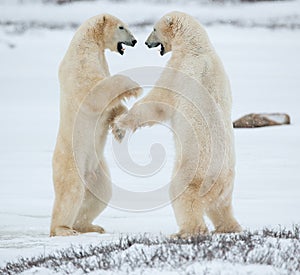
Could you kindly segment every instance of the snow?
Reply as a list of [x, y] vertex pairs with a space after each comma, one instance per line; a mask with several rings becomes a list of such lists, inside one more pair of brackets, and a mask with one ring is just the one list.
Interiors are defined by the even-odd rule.
[[[275, 228], [279, 225], [289, 227], [299, 222], [300, 194], [300, 117], [299, 112], [300, 90], [300, 40], [299, 29], [280, 28], [270, 29], [272, 21], [288, 23], [300, 22], [300, 1], [235, 5], [200, 5], [195, 2], [187, 4], [178, 3], [158, 4], [139, 2], [104, 2], [79, 3], [63, 6], [35, 4], [16, 4], [5, 1], [0, 6], [0, 123], [1, 127], [0, 146], [0, 265], [19, 257], [43, 254], [75, 244], [87, 245], [102, 242], [110, 242], [118, 238], [120, 233], [137, 233], [144, 232], [170, 234], [176, 231], [177, 227], [170, 205], [151, 211], [143, 212], [123, 211], [110, 206], [95, 220], [109, 232], [103, 235], [89, 234], [66, 238], [48, 238], [52, 205], [54, 197], [52, 182], [51, 159], [58, 127], [59, 88], [57, 76], [58, 66], [74, 33], [73, 29], [61, 29], [30, 28], [25, 32], [19, 33], [14, 31], [14, 23], [8, 27], [2, 22], [9, 21], [13, 22], [80, 23], [97, 12], [108, 12], [118, 16], [130, 24], [151, 22], [144, 27], [134, 27], [133, 31], [139, 42], [135, 48], [127, 48], [124, 57], [107, 51], [107, 58], [112, 74], [131, 68], [145, 66], [163, 66], [170, 56], [161, 57], [156, 50], [147, 49], [143, 42], [151, 30], [151, 23], [167, 11], [177, 9], [191, 13], [206, 25], [210, 37], [225, 66], [231, 81], [234, 102], [233, 119], [252, 112], [285, 112], [290, 115], [292, 125], [286, 126], [235, 130], [237, 163], [234, 196], [234, 207], [237, 218], [245, 229], [255, 230], [265, 227]], [[161, 125], [141, 130], [131, 137], [129, 148], [132, 160], [139, 164], [150, 163], [150, 145], [157, 143], [162, 145], [166, 154], [162, 168], [157, 174], [146, 178], [137, 177], [127, 174], [119, 167], [112, 148], [112, 136], [108, 140], [105, 153], [108, 161], [113, 181], [116, 185], [132, 191], [146, 192], [167, 185], [173, 163], [173, 150], [170, 131]], [[202, 267], [225, 273], [232, 274], [232, 264], [212, 262]], [[241, 271], [274, 274], [271, 267], [247, 265]], [[263, 27], [244, 28], [216, 23], [221, 21], [236, 20], [247, 26], [259, 26]]]
[[287, 117], [285, 115], [281, 114], [264, 114], [264, 116], [271, 120], [272, 120], [280, 124], [288, 123], [287, 122]]
[[51, 24], [72, 23], [81, 23], [87, 18], [99, 13], [105, 12], [113, 14], [119, 17], [127, 23], [132, 24], [143, 22], [147, 24], [151, 23], [159, 18], [168, 11], [173, 10], [180, 10], [191, 14], [197, 17], [203, 24], [218, 24], [223, 23], [244, 26], [258, 26], [267, 25], [271, 27], [275, 25], [288, 25], [299, 28], [300, 23], [299, 8], [299, 1], [283, 1], [275, 4], [271, 2], [259, 3], [246, 3], [239, 5], [233, 3], [225, 5], [218, 3], [207, 5], [199, 5], [199, 1], [106, 1], [108, 0], [77, 3], [72, 3], [64, 5], [55, 5], [51, 4], [45, 5], [40, 1], [33, 5], [27, 0], [20, 3], [16, 2], [3, 2], [0, 12], [1, 22], [17, 22], [26, 21], [30, 23], [35, 22]]

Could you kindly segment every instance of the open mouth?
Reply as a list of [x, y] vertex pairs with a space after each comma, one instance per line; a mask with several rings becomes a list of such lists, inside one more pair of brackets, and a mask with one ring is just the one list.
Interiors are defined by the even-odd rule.
[[162, 43], [158, 42], [153, 42], [153, 43], [146, 41], [145, 44], [149, 47], [147, 48], [152, 48], [156, 47], [161, 46], [161, 47], [159, 51], [161, 56], [163, 56], [165, 53], [165, 49]]
[[122, 42], [118, 42], [117, 47], [118, 52], [122, 55], [124, 54], [125, 48], [123, 46], [124, 43]]
[[165, 49], [162, 43], [158, 44], [161, 46], [160, 53], [161, 56], [163, 56], [165, 52]]
[[134, 38], [133, 40], [129, 42], [130, 41], [125, 41], [121, 42], [123, 41], [117, 43], [117, 48], [118, 52], [122, 55], [124, 54], [125, 48], [124, 49], [123, 45], [131, 46], [129, 47], [134, 47], [137, 42], [136, 38], [135, 40]]
[[161, 56], [163, 56], [165, 52], [165, 49], [162, 43], [158, 42], [156, 43], [155, 43], [148, 45], [149, 48], [161, 46], [160, 50], [159, 51]]

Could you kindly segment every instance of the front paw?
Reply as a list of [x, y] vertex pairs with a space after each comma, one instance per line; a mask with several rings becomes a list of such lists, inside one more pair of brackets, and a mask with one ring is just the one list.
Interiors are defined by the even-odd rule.
[[126, 133], [126, 131], [129, 127], [125, 123], [127, 115], [126, 113], [123, 114], [115, 118], [114, 122], [112, 125], [112, 132], [115, 138], [118, 142], [121, 142], [123, 139]]
[[123, 94], [122, 92], [122, 97], [125, 98], [129, 99], [129, 98], [133, 97], [137, 98], [138, 96], [142, 94], [143, 89], [140, 87], [136, 87], [126, 90]]
[[126, 133], [126, 129], [122, 128], [121, 128], [115, 123], [114, 122], [112, 129], [112, 134], [113, 134], [115, 139], [119, 142], [123, 142], [122, 141]]
[[134, 133], [139, 126], [139, 120], [137, 120], [135, 115], [133, 115], [129, 112], [130, 113], [124, 114], [116, 118], [112, 127], [113, 130], [112, 131], [116, 139], [120, 142], [121, 142], [124, 137], [126, 133], [126, 130], [130, 130]]

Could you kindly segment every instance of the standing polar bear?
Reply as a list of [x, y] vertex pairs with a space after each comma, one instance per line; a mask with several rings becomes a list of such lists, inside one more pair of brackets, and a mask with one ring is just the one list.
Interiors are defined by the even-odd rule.
[[124, 131], [128, 128], [134, 130], [142, 126], [169, 121], [174, 132], [175, 145], [176, 149], [175, 164], [169, 192], [179, 231], [175, 236], [184, 237], [208, 232], [203, 216], [206, 214], [214, 224], [215, 232], [238, 232], [242, 230], [233, 215], [232, 204], [235, 159], [233, 129], [231, 119], [231, 92], [229, 82], [221, 61], [212, 46], [204, 29], [192, 16], [179, 12], [172, 12], [162, 17], [156, 24], [152, 32], [145, 43], [149, 48], [161, 46], [160, 52], [161, 56], [172, 50], [172, 55], [155, 86], [146, 97], [136, 103], [128, 113], [121, 116], [116, 123], [121, 138]]
[[88, 232], [104, 232], [103, 228], [91, 223], [104, 210], [111, 196], [111, 187], [110, 178], [103, 154], [104, 147], [109, 128], [111, 127], [115, 117], [127, 111], [126, 107], [120, 101], [126, 97], [137, 96], [141, 91], [140, 86], [127, 77], [120, 75], [110, 77], [108, 66], [104, 54], [105, 49], [118, 52], [123, 55], [124, 51], [122, 44], [134, 46], [137, 42], [124, 23], [109, 14], [102, 14], [89, 19], [77, 30], [64, 58], [60, 64], [59, 75], [61, 93], [60, 114], [60, 125], [53, 160], [53, 175], [55, 196], [50, 233], [51, 236], [65, 236]]

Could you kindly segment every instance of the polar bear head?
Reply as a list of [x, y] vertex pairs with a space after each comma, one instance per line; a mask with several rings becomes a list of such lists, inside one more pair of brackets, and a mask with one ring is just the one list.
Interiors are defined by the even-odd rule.
[[[174, 47], [185, 47], [186, 49], [191, 48], [195, 49], [196, 48], [201, 47], [201, 42], [206, 43], [207, 38], [206, 33], [199, 23], [191, 16], [182, 12], [174, 11], [163, 16], [154, 26], [153, 30], [147, 39], [145, 44], [150, 48], [161, 46], [160, 53], [162, 55], [174, 49]], [[192, 44], [199, 43], [195, 45], [190, 45]]]
[[109, 14], [101, 14], [90, 19], [88, 26], [88, 33], [91, 38], [104, 49], [109, 49], [112, 51], [118, 52], [123, 56], [125, 49], [122, 45], [126, 45], [134, 47], [137, 41], [133, 35], [129, 30], [127, 25], [117, 18]]

